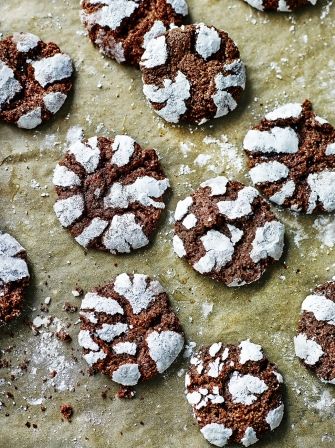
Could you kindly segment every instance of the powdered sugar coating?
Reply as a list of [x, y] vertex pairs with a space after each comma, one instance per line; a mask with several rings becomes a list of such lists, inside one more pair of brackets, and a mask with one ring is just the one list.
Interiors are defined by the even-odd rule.
[[226, 428], [224, 425], [216, 423], [212, 423], [205, 426], [201, 429], [201, 432], [206, 440], [212, 444], [219, 447], [223, 447], [223, 446], [227, 445], [228, 441], [232, 434], [232, 430], [230, 428]]
[[134, 314], [138, 314], [147, 309], [150, 304], [154, 301], [156, 296], [164, 292], [164, 289], [158, 281], [150, 281], [148, 284], [148, 277], [145, 275], [135, 273], [132, 280], [128, 275], [124, 273], [116, 277], [114, 285], [115, 291], [120, 295], [125, 297], [131, 305]]
[[198, 54], [206, 60], [208, 59], [220, 49], [221, 43], [221, 39], [217, 31], [214, 27], [208, 27], [202, 23], [196, 25], [197, 30], [195, 35], [197, 35], [196, 40], [195, 48]]
[[24, 249], [13, 237], [6, 233], [2, 233], [0, 230], [0, 292], [3, 288], [3, 284], [4, 285], [11, 282], [16, 282], [30, 277], [27, 264], [25, 259], [18, 257], [19, 254], [25, 253]]
[[252, 187], [245, 187], [238, 192], [237, 199], [233, 201], [221, 201], [217, 203], [220, 212], [224, 215], [229, 219], [233, 220], [241, 217], [246, 216], [253, 212], [251, 206], [254, 200], [258, 195], [258, 191]]
[[135, 140], [130, 137], [126, 135], [116, 135], [112, 146], [113, 150], [112, 163], [120, 167], [128, 164], [135, 150]]
[[53, 175], [53, 184], [57, 186], [64, 187], [69, 187], [80, 186], [81, 184], [81, 180], [78, 175], [71, 170], [69, 169], [65, 166], [57, 164]]
[[75, 239], [81, 246], [86, 247], [88, 246], [90, 242], [101, 235], [108, 225], [108, 221], [100, 219], [101, 218], [94, 218], [91, 222]]
[[36, 61], [31, 64], [34, 69], [34, 75], [37, 82], [43, 87], [44, 87], [57, 81], [60, 81], [71, 77], [73, 73], [73, 67], [71, 58], [67, 54], [58, 53], [53, 56]]
[[97, 144], [97, 137], [93, 137], [88, 140], [86, 144], [79, 140], [73, 143], [69, 148], [69, 153], [73, 155], [78, 163], [85, 169], [87, 173], [92, 173], [97, 169], [100, 159], [100, 151]]
[[[248, 4], [261, 11], [273, 10], [275, 5], [274, 3], [268, 0], [245, 0]], [[288, 3], [287, 0], [278, 0], [277, 6], [276, 10], [279, 12], [290, 12], [296, 8], [291, 9], [291, 4]], [[317, 2], [317, 0], [306, 0], [305, 4], [307, 5], [310, 4], [314, 6]], [[303, 5], [302, 3], [297, 3], [299, 7]]]
[[270, 120], [285, 119], [290, 118], [298, 118], [299, 116], [302, 112], [302, 108], [301, 104], [297, 103], [289, 103], [279, 107], [265, 115], [265, 119]]
[[12, 41], [16, 43], [16, 47], [19, 52], [21, 52], [25, 53], [33, 49], [37, 46], [40, 41], [39, 37], [33, 34], [29, 33], [13, 33]]
[[289, 180], [273, 195], [269, 198], [271, 201], [279, 205], [282, 205], [285, 201], [288, 198], [292, 197], [295, 191], [296, 187], [295, 182], [291, 180]]
[[185, 113], [187, 108], [185, 102], [190, 96], [190, 84], [186, 76], [179, 70], [174, 81], [170, 79], [164, 79], [162, 88], [155, 85], [151, 85], [143, 84], [143, 92], [150, 102], [165, 104], [163, 108], [156, 110], [156, 113], [167, 121], [173, 123], [178, 123], [181, 116]]
[[161, 20], [156, 20], [150, 29], [150, 30], [146, 32], [143, 38], [143, 42], [142, 46], [145, 50], [146, 49], [150, 41], [156, 37], [157, 37], [162, 34], [166, 31], [166, 28], [164, 24]]
[[167, 49], [166, 41], [166, 37], [163, 35], [149, 41], [146, 46], [146, 49], [142, 56], [141, 63], [143, 67], [149, 68], [153, 68], [165, 64], [168, 56]]
[[190, 197], [186, 197], [185, 199], [178, 202], [176, 208], [175, 212], [174, 217], [176, 221], [180, 220], [185, 217], [185, 216], [188, 212], [189, 207], [192, 205], [193, 201], [194, 200]]
[[320, 321], [324, 321], [331, 325], [335, 325], [335, 302], [327, 298], [326, 296], [313, 294], [306, 297], [301, 306], [301, 310], [313, 313], [316, 319]]
[[157, 369], [159, 373], [163, 373], [173, 362], [177, 357], [182, 349], [184, 345], [184, 339], [182, 335], [173, 331], [163, 331], [159, 333], [156, 331], [152, 331], [147, 337], [146, 341], [148, 345], [150, 357], [155, 361]]
[[116, 382], [125, 386], [133, 386], [137, 384], [141, 376], [141, 373], [140, 373], [138, 364], [134, 364], [133, 363], [129, 364], [125, 364], [121, 365], [118, 369], [114, 371], [112, 375], [112, 379]]
[[266, 418], [266, 421], [269, 425], [271, 430], [273, 430], [279, 426], [282, 420], [284, 413], [284, 404], [280, 404], [276, 409], [272, 410], [270, 410]]
[[225, 177], [223, 176], [219, 176], [215, 178], [212, 178], [200, 184], [202, 188], [210, 187], [211, 189], [211, 196], [222, 195], [226, 193], [226, 188], [228, 181], [229, 180]]
[[256, 263], [265, 258], [271, 257], [275, 260], [279, 260], [283, 252], [284, 242], [284, 237], [285, 229], [283, 224], [278, 221], [272, 221], [268, 222], [262, 227], [257, 228], [255, 238], [252, 243], [252, 249], [250, 253], [251, 259]]
[[241, 440], [242, 445], [246, 447], [252, 445], [258, 441], [258, 439], [255, 431], [252, 427], [248, 427], [245, 431], [243, 438]]
[[149, 241], [147, 237], [144, 233], [141, 226], [136, 222], [135, 215], [131, 213], [126, 213], [122, 215], [115, 215], [103, 237], [104, 246], [112, 253], [128, 253], [133, 249], [138, 249], [147, 245]]
[[130, 17], [139, 6], [138, 0], [134, 1], [130, 0], [104, 0], [102, 1], [98, 0], [90, 1], [91, 4], [103, 4], [103, 7], [90, 14], [84, 14], [84, 20], [91, 26], [95, 25], [99, 25], [102, 27], [107, 27], [113, 30], [117, 29], [122, 23], [124, 19]]
[[234, 372], [231, 377], [228, 384], [228, 389], [232, 396], [233, 403], [239, 403], [247, 405], [251, 405], [254, 401], [258, 399], [257, 395], [264, 393], [268, 388], [265, 382], [259, 378], [250, 374], [242, 375], [237, 372]]
[[248, 340], [242, 341], [239, 346], [240, 350], [241, 349], [239, 361], [242, 365], [249, 361], [259, 361], [264, 358], [263, 357], [262, 347], [260, 345], [252, 343], [249, 338]]
[[299, 147], [299, 138], [296, 132], [290, 127], [280, 128], [282, 127], [275, 127], [268, 131], [252, 130], [248, 131], [243, 144], [245, 149], [251, 152], [272, 153], [270, 152], [292, 154], [297, 152]]
[[74, 195], [66, 199], [58, 200], [54, 205], [54, 210], [56, 215], [63, 227], [67, 227], [74, 223], [77, 219], [81, 217], [84, 211], [84, 201], [82, 195]]
[[289, 171], [288, 167], [284, 164], [277, 161], [272, 161], [270, 162], [264, 162], [259, 164], [252, 168], [249, 172], [251, 178], [254, 184], [269, 182], [274, 182], [283, 179], [287, 178]]
[[136, 353], [137, 347], [136, 343], [128, 342], [120, 342], [114, 345], [113, 344], [113, 349], [116, 354], [128, 354], [134, 356]]
[[226, 236], [220, 232], [213, 230], [209, 230], [205, 235], [200, 238], [203, 245], [206, 251], [206, 255], [202, 257], [193, 265], [194, 269], [201, 273], [207, 273], [213, 270], [219, 270], [225, 266], [232, 258], [234, 251], [234, 246], [231, 240]]
[[195, 215], [191, 213], [186, 216], [182, 222], [185, 228], [189, 229], [188, 230], [195, 227], [197, 223], [197, 219]]
[[109, 343], [113, 341], [116, 338], [124, 333], [128, 330], [128, 326], [127, 324], [118, 322], [119, 323], [113, 324], [107, 324], [103, 323], [101, 327], [101, 328], [96, 329], [96, 335], [102, 340]]
[[131, 184], [123, 185], [117, 182], [113, 184], [104, 199], [104, 205], [107, 209], [108, 207], [117, 208], [128, 208], [131, 203], [138, 202], [147, 207], [152, 207], [164, 209], [165, 205], [163, 201], [155, 201], [156, 198], [161, 198], [169, 187], [169, 183], [168, 179], [158, 180], [152, 177], [145, 176], [137, 178], [135, 182]]
[[81, 310], [92, 310], [95, 312], [102, 312], [109, 315], [124, 314], [123, 309], [116, 300], [107, 297], [101, 296], [93, 292], [91, 292], [86, 294], [81, 304]]
[[44, 96], [43, 100], [44, 104], [48, 111], [49, 111], [54, 114], [58, 112], [63, 105], [66, 99], [67, 99], [67, 95], [64, 94], [60, 92], [51, 92]]
[[42, 122], [42, 111], [41, 107], [38, 107], [22, 115], [21, 116], [16, 123], [19, 128], [28, 129], [28, 130], [33, 129], [40, 125]]
[[179, 236], [175, 235], [174, 234], [173, 241], [173, 248], [175, 253], [181, 258], [185, 256], [186, 255], [186, 251], [183, 242]]
[[4, 105], [9, 103], [16, 95], [18, 93], [23, 89], [19, 81], [15, 78], [13, 70], [4, 62], [0, 60], [0, 112]]
[[171, 5], [174, 10], [175, 10], [177, 14], [182, 14], [180, 15], [186, 16], [188, 13], [188, 9], [187, 2], [184, 0], [166, 0], [167, 3]]
[[294, 343], [296, 356], [304, 360], [305, 363], [309, 365], [313, 365], [317, 363], [324, 353], [321, 346], [317, 342], [313, 340], [308, 338], [305, 334], [299, 334], [294, 339]]
[[307, 213], [312, 213], [316, 206], [318, 201], [322, 203], [322, 205], [327, 212], [333, 212], [335, 209], [335, 191], [334, 187], [335, 183], [335, 171], [322, 171], [322, 172], [310, 174], [307, 179], [307, 183], [311, 191], [310, 193], [309, 202]]

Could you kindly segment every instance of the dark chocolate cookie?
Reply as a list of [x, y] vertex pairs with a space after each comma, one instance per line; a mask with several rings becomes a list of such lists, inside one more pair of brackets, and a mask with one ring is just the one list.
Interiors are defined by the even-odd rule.
[[282, 256], [284, 242], [284, 225], [277, 220], [266, 201], [260, 196], [255, 188], [244, 185], [236, 181], [229, 181], [226, 177], [221, 176], [202, 183], [198, 189], [190, 196], [178, 203], [175, 212], [175, 235], [173, 239], [174, 251], [178, 256], [187, 260], [196, 271], [224, 283], [229, 286], [240, 286], [251, 283], [259, 279], [269, 265]]
[[166, 207], [162, 197], [169, 187], [169, 181], [165, 176], [160, 165], [156, 151], [152, 149], [142, 149], [131, 137], [124, 135], [119, 135], [113, 140], [103, 137], [93, 137], [85, 141], [78, 141], [72, 144], [62, 161], [56, 166], [53, 179], [58, 198], [54, 206], [55, 213], [62, 225], [70, 230], [76, 241], [83, 246], [108, 251], [112, 253], [128, 253], [132, 250], [148, 245], [150, 237], [157, 227], [162, 211]]
[[63, 105], [72, 86], [73, 65], [70, 57], [62, 52], [55, 43], [45, 43], [38, 37], [29, 33], [15, 33], [0, 42], [0, 120], [16, 124], [19, 128], [32, 129], [51, 118]]
[[309, 101], [305, 101], [302, 106], [296, 103], [287, 104], [267, 114], [260, 124], [248, 132], [244, 140], [244, 147], [249, 158], [250, 176], [253, 182], [262, 193], [273, 202], [296, 211], [307, 213], [330, 212], [335, 211], [335, 130], [327, 121], [315, 115], [312, 109], [312, 105]]
[[84, 297], [81, 306], [81, 317], [82, 323], [78, 339], [80, 345], [84, 350], [84, 357], [94, 372], [101, 372], [107, 375], [114, 381], [124, 386], [134, 386], [140, 381], [149, 380], [159, 373], [163, 373], [174, 361], [184, 346], [184, 338], [182, 329], [178, 319], [171, 308], [168, 296], [159, 282], [140, 274], [129, 275], [124, 273], [117, 276], [114, 282], [96, 289]]
[[246, 76], [245, 67], [240, 58], [239, 50], [226, 32], [217, 29], [203, 24], [195, 24], [172, 29], [149, 42], [140, 62], [143, 78], [143, 92], [157, 114], [169, 122], [174, 123], [183, 122], [201, 124], [210, 119], [224, 116], [237, 107], [237, 103], [245, 87]]
[[295, 10], [301, 7], [309, 5], [316, 5], [317, 0], [244, 0], [249, 4], [255, 8], [261, 11], [271, 11], [290, 12]]
[[222, 447], [228, 444], [239, 443], [246, 447], [255, 443], [261, 438], [263, 434], [278, 427], [283, 417], [284, 409], [282, 394], [282, 387], [283, 379], [276, 366], [268, 361], [264, 355], [261, 346], [246, 340], [241, 342], [239, 346], [215, 343], [209, 347], [202, 348], [196, 355], [191, 358], [190, 367], [185, 379], [186, 392], [186, 398], [192, 406], [194, 415], [206, 440], [216, 446]]
[[26, 260], [27, 256], [25, 249], [11, 236], [9, 234], [0, 232], [0, 324], [11, 320], [19, 316], [21, 312], [25, 290], [29, 283], [29, 279], [30, 277]]
[[319, 286], [314, 290], [313, 294], [306, 297], [302, 304], [301, 311], [301, 315], [298, 327], [298, 334], [294, 339], [296, 356], [300, 358], [306, 366], [315, 372], [322, 382], [335, 384], [335, 282], [331, 281]]
[[137, 66], [144, 51], [151, 39], [163, 33], [172, 26], [177, 25], [181, 25], [184, 17], [188, 14], [188, 8], [186, 0], [82, 0], [81, 4], [82, 8], [81, 18], [89, 33], [89, 36], [93, 43], [100, 49], [102, 53], [114, 59], [120, 63], [129, 63]]

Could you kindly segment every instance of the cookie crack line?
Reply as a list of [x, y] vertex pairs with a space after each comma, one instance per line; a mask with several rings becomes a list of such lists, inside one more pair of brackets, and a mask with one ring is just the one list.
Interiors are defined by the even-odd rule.
[[62, 226], [68, 229], [78, 243], [84, 247], [108, 251], [114, 254], [130, 252], [148, 245], [151, 237], [157, 228], [162, 212], [165, 208], [165, 198], [170, 185], [161, 167], [155, 150], [151, 149], [143, 150], [130, 136], [119, 135], [113, 140], [102, 137], [93, 137], [87, 140], [80, 140], [73, 142], [63, 160], [54, 169], [53, 181], [58, 198], [54, 206], [54, 211]]

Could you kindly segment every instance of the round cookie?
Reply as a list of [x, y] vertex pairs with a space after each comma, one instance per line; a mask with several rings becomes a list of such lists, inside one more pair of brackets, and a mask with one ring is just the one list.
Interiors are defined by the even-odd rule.
[[263, 434], [278, 427], [283, 417], [284, 409], [282, 390], [283, 379], [276, 366], [268, 361], [264, 355], [261, 346], [246, 340], [241, 342], [239, 346], [231, 345], [225, 345], [220, 342], [201, 349], [196, 355], [191, 358], [189, 370], [185, 377], [186, 399], [192, 406], [194, 415], [200, 427], [201, 432], [207, 441], [216, 446], [222, 447], [228, 444], [237, 443], [247, 447], [257, 442]]
[[201, 23], [172, 29], [149, 42], [141, 60], [140, 66], [143, 77], [143, 90], [144, 94], [156, 113], [167, 121], [173, 123], [185, 122], [189, 123], [202, 124], [210, 119], [224, 116], [236, 108], [241, 95], [245, 88], [246, 76], [245, 67], [240, 58], [239, 50], [226, 32]]
[[187, 0], [82, 0], [81, 5], [82, 9], [81, 16], [82, 21], [87, 29], [91, 40], [101, 51], [104, 54], [120, 63], [128, 63], [137, 66], [144, 51], [151, 39], [161, 34], [174, 25], [181, 25], [184, 17], [188, 14]]
[[223, 175], [203, 182], [193, 194], [178, 202], [175, 213], [175, 234], [173, 238], [173, 245], [175, 253], [181, 258], [185, 258], [196, 271], [232, 287], [240, 286], [254, 282], [260, 278], [268, 266], [281, 257], [284, 244], [284, 225], [277, 220], [266, 201], [260, 196], [255, 188], [244, 186], [241, 182], [227, 180]]
[[78, 243], [84, 247], [108, 251], [114, 254], [121, 253], [128, 253], [133, 250], [141, 248], [149, 244], [149, 240], [156, 229], [165, 205], [163, 198], [169, 187], [169, 181], [165, 176], [160, 165], [156, 151], [152, 149], [142, 149], [131, 137], [124, 135], [117, 135], [114, 140], [103, 137], [93, 137], [85, 141], [78, 140], [71, 145], [65, 156], [57, 166], [54, 172], [53, 181], [58, 197], [53, 209], [61, 224], [68, 229]]
[[261, 11], [271, 11], [290, 12], [294, 11], [299, 8], [304, 6], [311, 5], [316, 5], [317, 0], [245, 0], [248, 4]]
[[184, 345], [184, 338], [182, 329], [177, 317], [171, 308], [168, 296], [159, 282], [140, 274], [129, 275], [124, 273], [117, 276], [114, 282], [98, 288], [87, 294], [82, 301], [80, 317], [82, 322], [78, 338], [79, 344], [84, 350], [84, 357], [93, 371], [106, 374], [114, 381], [124, 386], [135, 386], [138, 382], [150, 380], [159, 373], [163, 373], [173, 362], [178, 356]]
[[29, 283], [29, 279], [30, 277], [26, 260], [27, 260], [27, 255], [25, 250], [13, 237], [6, 233], [0, 232], [0, 324], [5, 323], [19, 316], [21, 312], [25, 290]]
[[32, 129], [51, 118], [63, 105], [72, 87], [73, 64], [71, 58], [62, 52], [56, 44], [43, 42], [39, 37], [29, 33], [16, 33], [0, 41], [0, 119], [8, 123], [16, 124], [19, 128]]
[[297, 211], [309, 214], [314, 213], [335, 211], [335, 130], [327, 121], [315, 115], [313, 111], [311, 102], [306, 100], [302, 105], [296, 103], [286, 104], [267, 114], [260, 124], [246, 134], [244, 141], [244, 148], [249, 158], [250, 177], [262, 194], [278, 205]]
[[312, 294], [306, 297], [302, 304], [301, 311], [301, 315], [298, 327], [298, 334], [294, 339], [295, 350], [296, 356], [300, 358], [306, 367], [315, 372], [322, 382], [335, 384], [335, 282], [331, 281], [317, 287]]

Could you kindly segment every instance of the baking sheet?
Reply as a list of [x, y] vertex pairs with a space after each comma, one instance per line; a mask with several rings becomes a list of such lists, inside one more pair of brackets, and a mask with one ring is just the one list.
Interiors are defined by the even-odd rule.
[[[56, 119], [32, 133], [0, 124], [0, 227], [15, 236], [28, 250], [32, 281], [22, 318], [0, 331], [1, 363], [10, 365], [0, 369], [0, 447], [77, 447], [122, 447], [200, 448], [208, 446], [200, 434], [183, 395], [183, 385], [187, 359], [182, 357], [163, 377], [137, 388], [137, 399], [123, 401], [115, 398], [117, 386], [101, 375], [90, 377], [76, 341], [78, 330], [78, 315], [62, 311], [64, 300], [79, 305], [80, 301], [70, 293], [77, 285], [86, 290], [108, 281], [117, 273], [135, 271], [158, 277], [167, 290], [183, 324], [190, 347], [222, 340], [231, 343], [250, 337], [255, 342], [262, 344], [271, 360], [277, 363], [286, 381], [286, 417], [280, 428], [258, 443], [258, 447], [291, 448], [335, 447], [335, 392], [331, 386], [323, 385], [295, 360], [292, 340], [302, 300], [316, 284], [330, 279], [334, 274], [335, 217], [305, 217], [276, 209], [277, 216], [286, 224], [287, 250], [282, 260], [257, 285], [236, 289], [228, 289], [196, 274], [188, 265], [173, 255], [171, 245], [172, 213], [178, 199], [184, 197], [203, 180], [221, 173], [248, 183], [241, 143], [246, 132], [266, 111], [283, 102], [311, 99], [318, 114], [335, 124], [335, 9], [330, 1], [324, 1], [295, 15], [258, 13], [241, 0], [189, 0], [192, 22], [202, 21], [225, 29], [237, 43], [248, 69], [248, 87], [241, 106], [228, 117], [199, 128], [177, 127], [166, 124], [149, 109], [143, 100], [140, 75], [136, 69], [123, 67], [101, 56], [85, 36], [78, 17], [78, 0], [0, 0], [0, 30], [5, 35], [18, 31], [30, 31], [56, 43], [73, 57], [76, 67], [75, 93]], [[51, 184], [53, 168], [65, 149], [67, 133], [72, 136], [80, 127], [84, 129], [86, 136], [128, 133], [144, 145], [152, 145], [159, 151], [165, 171], [171, 181], [173, 194], [154, 243], [147, 249], [128, 256], [115, 256], [91, 251], [86, 253], [57, 222], [52, 209], [55, 198]], [[61, 343], [52, 335], [58, 327], [67, 325], [74, 341], [70, 344]], [[46, 323], [35, 336], [28, 323], [37, 316], [53, 318], [53, 323]], [[61, 403], [72, 403], [74, 415], [71, 423], [63, 422], [59, 410]], [[40, 307], [50, 297], [49, 313], [41, 312]], [[55, 370], [57, 374], [53, 379], [49, 373]]]

